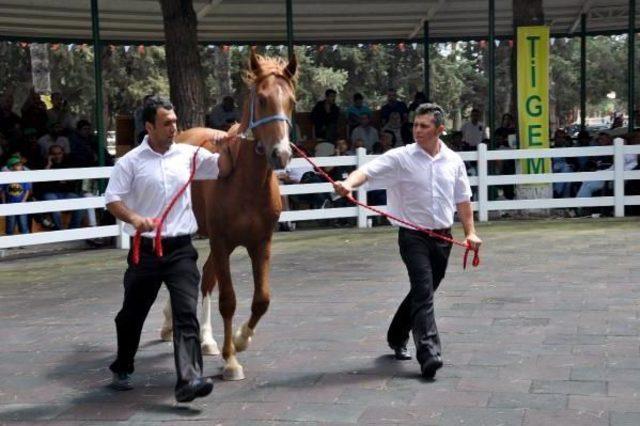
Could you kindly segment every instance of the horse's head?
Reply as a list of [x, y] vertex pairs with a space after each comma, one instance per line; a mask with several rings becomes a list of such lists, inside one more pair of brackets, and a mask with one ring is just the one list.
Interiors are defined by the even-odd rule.
[[250, 89], [250, 94], [244, 108], [243, 127], [247, 130], [251, 130], [256, 140], [260, 145], [259, 149], [263, 150], [272, 168], [282, 168], [287, 165], [290, 160], [292, 153], [290, 145], [291, 119], [295, 104], [295, 89], [297, 62], [295, 55], [287, 62], [279, 58], [268, 58], [258, 55], [252, 49], [249, 68], [245, 76], [245, 80]]

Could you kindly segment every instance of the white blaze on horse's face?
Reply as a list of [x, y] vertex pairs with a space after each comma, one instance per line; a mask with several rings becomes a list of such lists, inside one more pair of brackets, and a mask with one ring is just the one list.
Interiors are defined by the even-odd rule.
[[[282, 79], [275, 76], [270, 76], [264, 80], [256, 90], [256, 119], [272, 116], [279, 115], [290, 117], [293, 107], [293, 96], [288, 83]], [[263, 144], [265, 148], [265, 154], [269, 162], [273, 168], [283, 168], [288, 164], [292, 156], [292, 151], [290, 145], [290, 128], [288, 122], [281, 120], [274, 120], [261, 125], [254, 130], [258, 138]]]

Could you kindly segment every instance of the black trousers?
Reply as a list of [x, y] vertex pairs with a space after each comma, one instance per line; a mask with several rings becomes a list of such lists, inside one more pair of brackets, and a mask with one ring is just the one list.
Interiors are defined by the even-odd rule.
[[124, 276], [124, 299], [122, 308], [115, 318], [118, 346], [117, 359], [110, 366], [111, 371], [131, 373], [134, 371], [134, 357], [137, 351], [144, 322], [163, 281], [169, 290], [173, 317], [173, 334], [174, 354], [177, 376], [176, 390], [189, 381], [201, 376], [203, 364], [199, 339], [199, 323], [197, 317], [197, 305], [199, 289], [200, 274], [196, 263], [198, 254], [191, 242], [191, 236], [163, 238], [163, 257], [159, 258], [153, 251], [152, 239], [142, 238], [139, 265], [132, 265], [132, 249], [129, 253], [127, 269]]
[[[434, 294], [444, 277], [451, 249], [451, 243], [440, 240], [418, 231], [408, 229], [400, 227], [398, 241], [401, 257], [406, 266], [410, 281], [410, 291], [400, 305], [388, 329], [387, 339], [390, 346], [403, 346], [407, 344], [410, 332], [412, 332], [416, 350], [417, 361], [422, 364], [429, 358], [441, 355], [440, 341], [434, 315]], [[439, 233], [450, 236], [450, 230], [440, 230]]]

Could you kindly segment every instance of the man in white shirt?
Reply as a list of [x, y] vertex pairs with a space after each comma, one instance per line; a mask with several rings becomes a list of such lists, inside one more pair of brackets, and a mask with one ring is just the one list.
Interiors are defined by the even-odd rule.
[[367, 114], [362, 114], [360, 117], [360, 126], [355, 127], [351, 135], [351, 142], [355, 145], [356, 141], [361, 140], [368, 153], [372, 153], [374, 145], [379, 142], [379, 135], [377, 129], [371, 126], [371, 117]]
[[[157, 257], [153, 251], [153, 238], [155, 234], [156, 219], [189, 178], [192, 161], [197, 148], [187, 144], [175, 144], [173, 140], [177, 132], [177, 118], [170, 101], [159, 97], [151, 97], [146, 102], [143, 113], [147, 135], [139, 146], [129, 152], [115, 164], [105, 195], [107, 209], [116, 217], [125, 222], [125, 231], [132, 236], [137, 230], [142, 232], [139, 264], [132, 264], [132, 251], [128, 257], [128, 267], [124, 276], [124, 299], [122, 308], [115, 318], [118, 344], [117, 358], [110, 366], [113, 376], [112, 386], [119, 390], [131, 390], [131, 375], [134, 370], [134, 357], [137, 350], [144, 321], [162, 283], [166, 284], [170, 293], [174, 327], [173, 338], [177, 377], [175, 392], [177, 402], [185, 402], [208, 395], [213, 387], [212, 380], [202, 377], [202, 358], [199, 337], [199, 323], [196, 315], [200, 275], [196, 262], [198, 254], [191, 242], [191, 237], [198, 228], [191, 206], [190, 187], [178, 199], [169, 214], [162, 230], [163, 257]], [[221, 154], [213, 154], [204, 149], [198, 150], [196, 179], [214, 179], [228, 175], [231, 170], [231, 161], [227, 147], [222, 146]]]
[[[476, 250], [482, 242], [475, 233], [471, 203], [471, 192], [464, 164], [460, 156], [448, 148], [439, 138], [444, 130], [444, 111], [436, 104], [426, 103], [417, 107], [413, 128], [413, 136], [416, 143], [392, 149], [349, 175], [347, 179], [334, 185], [335, 192], [344, 196], [367, 181], [373, 186], [387, 188], [388, 209], [391, 214], [401, 219], [450, 237], [450, 232], [456, 208], [464, 229], [466, 243]], [[398, 359], [410, 359], [406, 346], [412, 330], [418, 359], [423, 377], [431, 380], [442, 365], [440, 342], [435, 320], [433, 299], [434, 293], [445, 274], [451, 247], [450, 243], [409, 228], [405, 228], [392, 220], [393, 225], [399, 225], [399, 245], [401, 257], [408, 270], [411, 288], [395, 314], [387, 334], [387, 341]]]
[[471, 112], [470, 121], [464, 124], [461, 128], [462, 136], [462, 140], [469, 148], [476, 149], [479, 143], [486, 139], [486, 130], [484, 124], [480, 122], [480, 117], [481, 113], [478, 109], [474, 108]]

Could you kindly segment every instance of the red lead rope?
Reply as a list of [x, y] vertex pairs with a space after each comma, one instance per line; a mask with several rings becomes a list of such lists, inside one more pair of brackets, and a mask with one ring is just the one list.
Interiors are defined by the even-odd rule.
[[[156, 232], [154, 244], [154, 249], [157, 256], [162, 258], [163, 254], [161, 230], [169, 213], [174, 206], [178, 199], [182, 196], [193, 180], [195, 176], [196, 170], [197, 155], [199, 151], [207, 141], [205, 140], [199, 145], [192, 158], [192, 165], [190, 175], [187, 181], [173, 197], [159, 218], [155, 218], [156, 226]], [[140, 258], [141, 230], [137, 230], [134, 237], [132, 259], [133, 264], [138, 265]]]
[[[463, 268], [466, 269], [468, 255], [470, 251], [474, 252], [472, 264], [476, 268], [480, 263], [479, 250], [473, 248], [468, 244], [461, 242], [442, 234], [433, 231], [399, 218], [391, 214], [382, 211], [376, 208], [360, 202], [352, 196], [348, 194], [345, 198], [352, 203], [377, 213], [380, 215], [388, 218], [408, 226], [413, 229], [417, 230], [431, 236], [459, 246], [465, 249], [465, 252], [463, 258]], [[316, 172], [320, 174], [333, 185], [335, 182], [330, 176], [319, 167], [298, 147], [292, 143], [291, 145], [299, 155], [309, 162]]]

